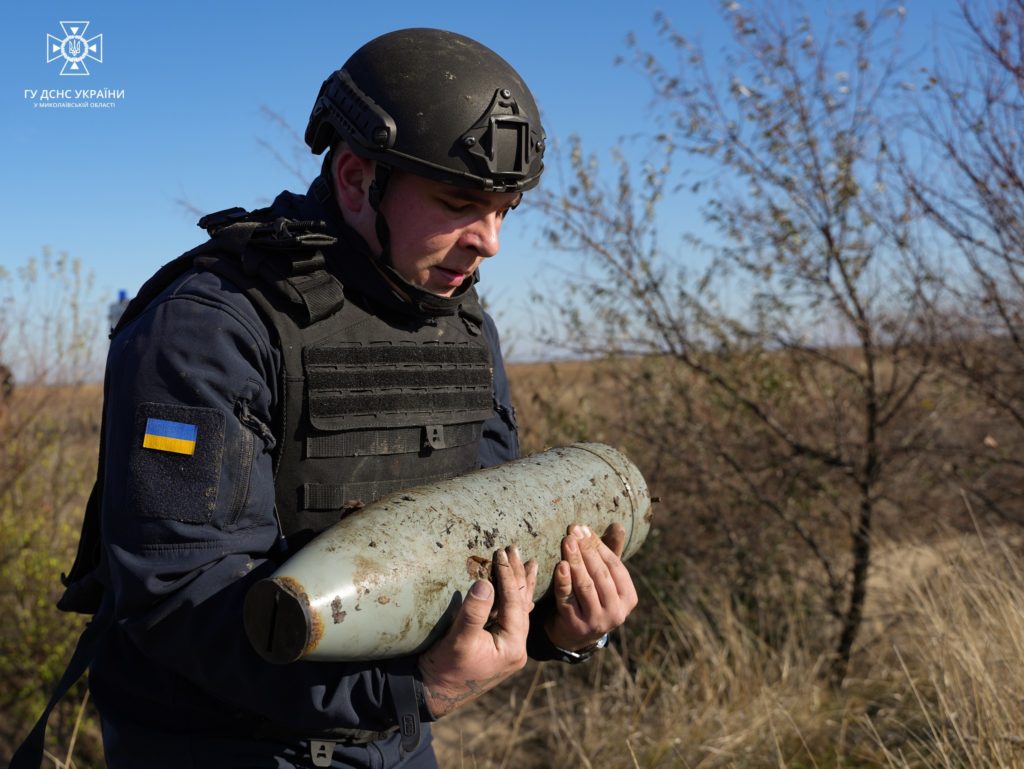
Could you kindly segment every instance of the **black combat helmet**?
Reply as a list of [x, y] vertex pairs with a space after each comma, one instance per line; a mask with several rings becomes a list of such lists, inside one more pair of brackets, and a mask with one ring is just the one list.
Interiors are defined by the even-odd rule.
[[415, 28], [388, 33], [368, 42], [322, 84], [304, 138], [316, 155], [343, 138], [357, 154], [420, 176], [485, 191], [512, 192], [534, 188], [542, 172], [545, 137], [534, 98], [517, 72], [495, 52], [468, 37], [442, 30]]

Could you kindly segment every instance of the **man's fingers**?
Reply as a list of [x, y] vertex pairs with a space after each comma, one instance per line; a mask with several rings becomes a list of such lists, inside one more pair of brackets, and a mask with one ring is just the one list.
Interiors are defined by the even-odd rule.
[[527, 591], [528, 580], [526, 568], [522, 561], [517, 548], [513, 547], [497, 550], [494, 557], [494, 572], [497, 584], [497, 623], [503, 629], [512, 633], [525, 632], [528, 628], [528, 615], [532, 602], [532, 591]]
[[[622, 524], [616, 522], [609, 525], [600, 539], [610, 552], [605, 555], [605, 560], [612, 560], [611, 555], [620, 559], [626, 545], [626, 532]], [[567, 535], [575, 535], [579, 539], [586, 541], [593, 535], [596, 539], [596, 534], [591, 531], [589, 527], [582, 526], [578, 524], [571, 524], [567, 529]]]
[[571, 586], [572, 596], [582, 615], [586, 616], [600, 609], [601, 605], [597, 590], [588, 565], [584, 558], [584, 551], [587, 546], [586, 541], [589, 535], [589, 530], [579, 526], [573, 526], [571, 530], [571, 534], [562, 541], [571, 576]]
[[601, 540], [606, 547], [599, 549], [611, 582], [605, 584], [609, 590], [613, 590], [622, 601], [632, 609], [637, 604], [638, 600], [632, 578], [621, 558], [625, 542], [625, 531], [621, 524], [613, 523], [606, 531]]
[[622, 592], [623, 587], [631, 584], [631, 580], [620, 558], [613, 550], [608, 547], [606, 542], [595, 535], [590, 535], [581, 545], [584, 560], [587, 566], [588, 572], [595, 583], [597, 592], [602, 605], [606, 607], [611, 603], [617, 601]]
[[453, 629], [457, 634], [461, 627], [483, 629], [488, 620], [494, 600], [494, 590], [490, 583], [484, 580], [477, 580], [471, 587], [453, 623]]
[[553, 595], [557, 605], [560, 606], [569, 603], [572, 597], [572, 577], [569, 563], [564, 560], [558, 563], [554, 572], [552, 584]]
[[609, 547], [608, 541], [621, 552], [625, 538], [624, 529], [618, 524], [612, 524], [605, 533], [605, 538], [600, 538], [587, 527], [574, 526], [569, 529], [576, 535], [575, 544], [570, 542], [567, 549], [568, 561], [572, 570], [573, 585], [572, 589], [584, 615], [589, 616], [603, 609], [613, 609], [618, 614], [624, 603], [631, 609], [636, 603], [635, 589], [630, 576], [616, 551]]
[[533, 599], [536, 589], [539, 566], [536, 560], [531, 560], [526, 565], [526, 598], [528, 601], [528, 611], [532, 611], [534, 607], [534, 603]]

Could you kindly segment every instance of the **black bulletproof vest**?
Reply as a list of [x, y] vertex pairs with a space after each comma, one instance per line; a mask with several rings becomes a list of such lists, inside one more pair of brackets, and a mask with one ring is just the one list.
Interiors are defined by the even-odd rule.
[[[320, 249], [324, 236], [278, 225], [275, 229], [257, 228], [241, 256], [242, 276], [236, 273], [238, 261], [220, 259], [208, 265], [242, 287], [272, 329], [282, 354], [281, 405], [275, 416], [274, 435], [279, 437], [275, 459], [276, 510], [285, 535], [319, 532], [346, 514], [397, 490], [462, 474], [476, 466], [483, 422], [492, 412], [492, 363], [482, 331], [482, 313], [473, 290], [463, 295], [454, 314], [431, 316], [390, 313], [370, 299], [347, 291], [325, 267]], [[218, 233], [213, 242], [238, 238], [231, 230], [251, 227], [248, 223], [231, 225]], [[198, 257], [197, 266], [207, 266], [206, 258]]]
[[[454, 477], [476, 467], [483, 422], [493, 412], [492, 363], [483, 332], [483, 314], [473, 288], [461, 295], [448, 314], [398, 312], [395, 306], [345, 287], [327, 267], [322, 251], [336, 242], [322, 231], [322, 223], [288, 221], [260, 222], [241, 212], [208, 224], [212, 239], [166, 265], [143, 286], [112, 333], [116, 335], [174, 280], [192, 267], [221, 274], [244, 292], [261, 315], [282, 355], [277, 404], [270, 429], [243, 412], [240, 419], [273, 448], [277, 515], [283, 534], [304, 541], [350, 512], [402, 488]], [[91, 613], [97, 609], [100, 592], [93, 573], [100, 560], [99, 507], [102, 491], [102, 471], [88, 505], [76, 562], [64, 580], [67, 590], [58, 605], [63, 609]], [[342, 258], [367, 259], [363, 254], [351, 253]]]

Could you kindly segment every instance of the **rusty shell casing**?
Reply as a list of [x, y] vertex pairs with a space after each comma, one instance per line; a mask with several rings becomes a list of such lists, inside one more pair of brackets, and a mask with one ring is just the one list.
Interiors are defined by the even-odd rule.
[[247, 633], [256, 650], [270, 662], [285, 663], [299, 659], [337, 661], [380, 659], [419, 653], [445, 632], [469, 587], [479, 578], [489, 578], [494, 550], [516, 544], [524, 560], [535, 559], [539, 567], [535, 600], [549, 589], [554, 567], [561, 558], [560, 542], [570, 524], [580, 523], [600, 534], [614, 521], [624, 525], [627, 540], [622, 558], [634, 555], [648, 534], [652, 518], [650, 494], [640, 471], [622, 453], [604, 444], [579, 443], [393, 494], [339, 521], [305, 546], [271, 576], [255, 584], [247, 594], [244, 614]]

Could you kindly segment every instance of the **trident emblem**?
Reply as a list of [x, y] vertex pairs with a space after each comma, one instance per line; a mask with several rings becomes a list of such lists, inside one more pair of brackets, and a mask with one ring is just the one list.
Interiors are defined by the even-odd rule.
[[85, 35], [90, 21], [60, 21], [65, 36], [63, 40], [47, 33], [46, 59], [47, 64], [59, 58], [64, 58], [64, 64], [60, 73], [61, 76], [88, 76], [90, 73], [86, 64], [86, 59], [91, 59], [102, 64], [102, 33], [86, 40]]

